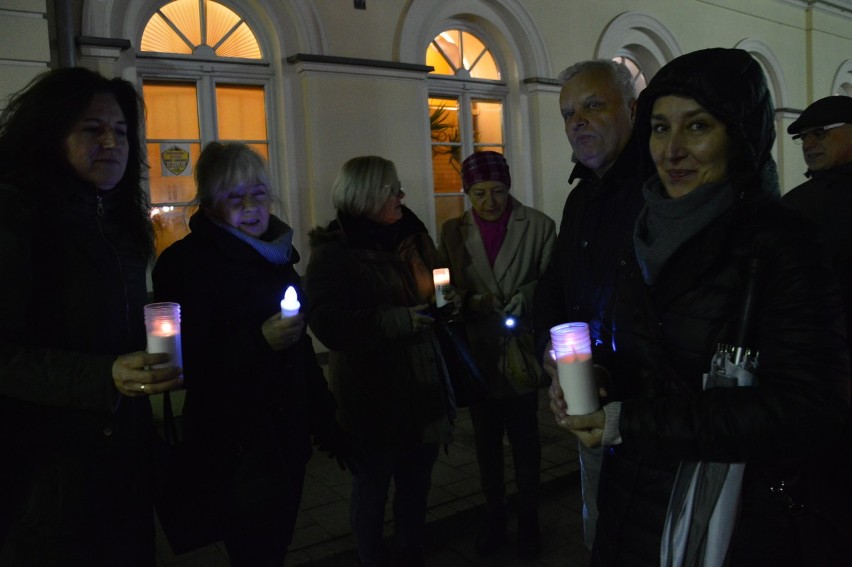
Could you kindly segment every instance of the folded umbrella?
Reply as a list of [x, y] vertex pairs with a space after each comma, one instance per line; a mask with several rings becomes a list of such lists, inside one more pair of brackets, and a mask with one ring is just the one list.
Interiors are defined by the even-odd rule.
[[[738, 513], [745, 463], [699, 462], [680, 463], [668, 507], [661, 546], [661, 567], [722, 567], [725, 563]], [[736, 346], [720, 344], [711, 360], [711, 370], [704, 375], [703, 389], [718, 387], [751, 387], [756, 385], [756, 371], [758, 363], [758, 354], [746, 348], [753, 304], [758, 261], [752, 258], [749, 265], [747, 290], [744, 299]]]

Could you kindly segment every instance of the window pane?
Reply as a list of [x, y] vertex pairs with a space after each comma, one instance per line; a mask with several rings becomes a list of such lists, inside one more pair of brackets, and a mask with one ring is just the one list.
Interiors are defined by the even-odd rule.
[[197, 140], [199, 136], [199, 129], [196, 85], [192, 83], [159, 83], [146, 81], [143, 85], [143, 96], [147, 108], [146, 131], [148, 139], [189, 140]]
[[192, 54], [192, 46], [190, 45], [173, 30], [159, 14], [154, 14], [147, 24], [142, 36], [141, 47], [141, 51], [147, 51], [188, 55]]
[[201, 34], [199, 4], [198, 0], [177, 0], [162, 7], [161, 12], [179, 29], [182, 34], [188, 38], [193, 45], [198, 45], [202, 43]]
[[493, 56], [490, 52], [486, 51], [470, 71], [472, 78], [482, 79], [499, 80], [501, 79], [501, 75]]
[[206, 41], [207, 45], [213, 47], [241, 20], [238, 15], [228, 8], [215, 2], [205, 1], [206, 15]]
[[429, 98], [429, 106], [432, 148], [432, 154], [433, 176], [436, 192], [459, 192], [461, 188], [460, 170], [461, 166], [461, 142], [459, 129], [458, 100], [453, 98]]
[[427, 50], [426, 65], [434, 67], [432, 74], [454, 75], [454, 70], [443, 55], [436, 47], [433, 42]]
[[502, 103], [499, 101], [473, 100], [471, 103], [471, 111], [473, 123], [474, 142], [480, 144], [503, 144]]
[[455, 69], [462, 68], [462, 61], [461, 42], [459, 30], [448, 30], [443, 32], [433, 40], [440, 48], [448, 59], [451, 66]]
[[246, 23], [242, 23], [215, 51], [216, 55], [223, 57], [236, 57], [254, 59], [260, 59], [262, 56], [258, 43], [253, 33]]
[[452, 146], [432, 145], [432, 160], [433, 178], [435, 186], [434, 189], [436, 193], [442, 193], [447, 192], [458, 193], [462, 191], [461, 170], [461, 150], [460, 146]]
[[263, 86], [243, 85], [220, 85], [216, 86], [216, 97], [219, 139], [224, 140], [258, 141], [265, 142], [267, 138], [264, 92]]
[[174, 203], [185, 203], [191, 201], [195, 194], [195, 186], [192, 174], [201, 149], [201, 143], [181, 144], [179, 148], [187, 144], [189, 154], [184, 168], [174, 167], [174, 162], [168, 162], [169, 155], [175, 153], [175, 144], [167, 142], [163, 143], [147, 143], [147, 155], [150, 168], [148, 172], [151, 202], [155, 204]]
[[452, 195], [435, 195], [436, 226], [438, 235], [440, 233], [440, 229], [447, 220], [458, 217], [464, 212], [465, 202], [464, 194], [456, 196]]
[[159, 255], [163, 250], [176, 241], [181, 239], [189, 233], [188, 223], [191, 216], [198, 208], [194, 206], [174, 206], [156, 207], [152, 209], [151, 216], [154, 227], [156, 242], [156, 254]]

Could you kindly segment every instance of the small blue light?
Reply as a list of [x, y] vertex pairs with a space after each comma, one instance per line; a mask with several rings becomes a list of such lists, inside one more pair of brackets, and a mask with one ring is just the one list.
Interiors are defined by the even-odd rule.
[[516, 325], [516, 319], [513, 317], [507, 317], [504, 323], [507, 328], [514, 328]]

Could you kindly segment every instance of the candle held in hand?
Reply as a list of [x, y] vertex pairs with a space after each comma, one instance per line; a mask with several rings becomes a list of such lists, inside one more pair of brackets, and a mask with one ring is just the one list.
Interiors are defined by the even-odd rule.
[[182, 367], [180, 319], [180, 306], [176, 303], [155, 303], [144, 306], [144, 310], [147, 339], [147, 353], [167, 353], [170, 357], [169, 362], [153, 366], [157, 368], [175, 366]]
[[443, 307], [447, 302], [443, 295], [444, 287], [450, 284], [450, 272], [448, 268], [438, 268], [433, 270], [433, 282], [435, 287], [436, 303], [436, 307]]
[[299, 313], [300, 305], [295, 288], [290, 286], [286, 289], [283, 300], [280, 302], [281, 312], [281, 319], [295, 316]]
[[551, 337], [557, 365], [558, 378], [567, 406], [567, 414], [572, 415], [583, 415], [591, 413], [599, 409], [599, 400], [594, 375], [594, 370], [588, 324], [580, 322], [558, 325], [550, 330]]

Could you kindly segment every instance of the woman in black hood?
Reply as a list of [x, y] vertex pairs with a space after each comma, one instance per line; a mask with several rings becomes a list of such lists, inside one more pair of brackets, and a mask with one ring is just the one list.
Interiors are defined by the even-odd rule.
[[[633, 238], [620, 267], [613, 309], [613, 351], [606, 363], [603, 409], [585, 416], [567, 416], [560, 388], [552, 387], [551, 405], [558, 423], [575, 434], [586, 446], [607, 446], [599, 493], [600, 515], [593, 552], [594, 565], [841, 565], [849, 556], [849, 498], [840, 464], [849, 460], [849, 362], [838, 286], [813, 226], [780, 205], [776, 169], [770, 152], [774, 139], [773, 106], [760, 66], [747, 52], [731, 49], [708, 49], [681, 56], [662, 68], [638, 99], [636, 134], [645, 146], [650, 176], [643, 189], [646, 205], [637, 220]], [[705, 483], [724, 482], [729, 463], [744, 471], [739, 483], [727, 481], [736, 496], [715, 528], [714, 506], [699, 504], [707, 486], [699, 487], [691, 521], [667, 509], [681, 494], [674, 481], [682, 464], [681, 480], [690, 478], [685, 471], [696, 462], [720, 472], [704, 475]], [[720, 343], [748, 348], [759, 361], [754, 385], [746, 387], [711, 387], [702, 382]]]

